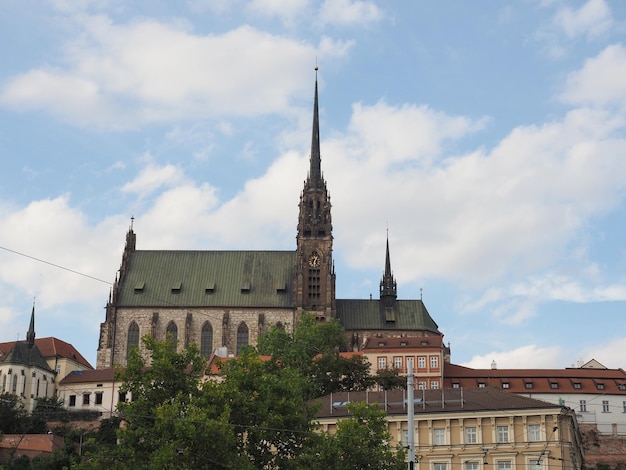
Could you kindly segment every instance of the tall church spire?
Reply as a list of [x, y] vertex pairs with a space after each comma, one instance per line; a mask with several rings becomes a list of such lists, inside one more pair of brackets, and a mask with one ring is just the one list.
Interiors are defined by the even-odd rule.
[[332, 243], [333, 245], [330, 196], [321, 172], [321, 160], [319, 126], [317, 66], [316, 67], [315, 87], [310, 164], [309, 171], [300, 197], [297, 235], [298, 271], [296, 275], [294, 287], [295, 306], [299, 315], [305, 311], [314, 312], [319, 320], [324, 321], [334, 316], [336, 311], [335, 302], [335, 275], [332, 254]]
[[320, 148], [319, 125], [318, 98], [318, 89], [317, 72], [318, 68], [316, 65], [315, 69], [316, 73], [314, 101], [313, 121], [312, 130], [312, 138], [310, 160], [310, 165], [309, 178], [316, 187], [322, 182], [321, 169], [321, 155]]
[[26, 339], [29, 347], [30, 349], [35, 343], [35, 337], [34, 320], [35, 310], [34, 301], [33, 304], [31, 315], [30, 323], [28, 331], [26, 335]]

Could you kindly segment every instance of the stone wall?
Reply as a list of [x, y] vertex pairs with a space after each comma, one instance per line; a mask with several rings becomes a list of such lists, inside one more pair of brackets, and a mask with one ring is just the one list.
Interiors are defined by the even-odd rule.
[[[129, 325], [134, 321], [139, 326], [139, 338], [149, 334], [159, 340], [165, 340], [168, 324], [173, 321], [177, 328], [178, 349], [182, 350], [188, 344], [195, 343], [200, 346], [202, 326], [207, 322], [211, 325], [213, 333], [213, 342], [211, 351], [224, 346], [228, 349], [228, 354], [237, 354], [237, 333], [240, 325], [245, 324], [248, 331], [248, 343], [254, 345], [264, 331], [279, 323], [290, 330], [294, 323], [294, 313], [292, 309], [198, 308], [172, 308], [168, 309], [134, 308], [127, 308], [116, 311], [116, 326], [111, 348], [101, 348], [98, 352], [97, 369], [126, 364]], [[140, 349], [145, 360], [149, 360], [149, 352], [143, 348], [140, 341]]]
[[599, 433], [595, 424], [579, 424], [582, 437], [584, 450], [585, 467], [589, 469], [626, 469], [626, 436], [615, 433], [611, 435], [601, 434]]

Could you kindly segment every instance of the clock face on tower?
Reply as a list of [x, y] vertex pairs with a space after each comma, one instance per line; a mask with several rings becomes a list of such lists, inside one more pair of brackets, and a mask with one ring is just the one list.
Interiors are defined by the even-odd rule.
[[314, 254], [310, 256], [308, 262], [310, 267], [319, 267], [320, 263], [320, 259], [319, 255], [315, 254]]

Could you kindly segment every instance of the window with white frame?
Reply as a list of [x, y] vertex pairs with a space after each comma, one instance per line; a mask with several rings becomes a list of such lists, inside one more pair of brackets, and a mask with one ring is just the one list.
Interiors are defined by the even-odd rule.
[[539, 424], [529, 424], [528, 427], [528, 439], [529, 441], [534, 442], [541, 441], [541, 437], [540, 426]]
[[603, 400], [602, 403], [602, 412], [603, 412], [607, 413], [611, 411], [610, 410], [609, 401], [607, 400]]
[[419, 381], [418, 384], [418, 389], [421, 390], [425, 390], [426, 388], [426, 382], [424, 381]]
[[434, 428], [433, 431], [433, 444], [436, 445], [445, 445], [446, 443], [445, 428]]
[[511, 470], [512, 466], [512, 462], [509, 460], [498, 460], [497, 463], [497, 470]]
[[406, 364], [407, 370], [409, 367], [413, 368], [414, 366], [414, 358], [412, 357], [406, 357]]
[[439, 382], [437, 381], [431, 381], [431, 389], [436, 390], [434, 389], [439, 389]]
[[398, 369], [402, 369], [403, 363], [403, 359], [401, 356], [398, 356], [394, 357], [394, 368]]
[[478, 470], [479, 468], [479, 462], [475, 461], [466, 461], [464, 465], [464, 470]]
[[438, 368], [439, 366], [438, 356], [430, 356], [430, 367], [433, 368]]
[[498, 443], [505, 443], [509, 442], [509, 426], [507, 425], [500, 425], [496, 426], [496, 438]]
[[543, 469], [543, 460], [539, 459], [532, 459], [528, 461], [528, 469], [531, 470], [539, 470]]
[[433, 470], [447, 470], [447, 463], [442, 463], [437, 462], [433, 463]]
[[586, 400], [580, 400], [579, 405], [580, 412], [585, 412], [587, 411]]
[[387, 364], [386, 357], [378, 357], [378, 368], [381, 369], [385, 369]]
[[473, 426], [467, 426], [469, 427], [465, 427], [465, 443], [468, 444], [473, 444], [477, 443], [477, 428]]
[[418, 356], [418, 369], [422, 369], [426, 368], [426, 357], [424, 356]]

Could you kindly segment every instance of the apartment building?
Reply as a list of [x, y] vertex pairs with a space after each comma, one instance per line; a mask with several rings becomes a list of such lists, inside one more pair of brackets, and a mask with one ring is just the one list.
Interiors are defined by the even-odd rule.
[[[581, 469], [583, 464], [583, 450], [574, 412], [565, 407], [491, 388], [422, 390], [414, 394], [414, 437], [416, 461], [415, 468], [419, 470], [516, 470]], [[408, 419], [406, 393], [403, 389], [383, 392], [358, 392], [333, 394], [323, 398], [321, 409], [317, 416], [322, 431], [333, 433], [339, 421], [350, 416], [346, 405], [351, 402], [375, 403], [386, 411], [392, 446], [408, 446]]]

